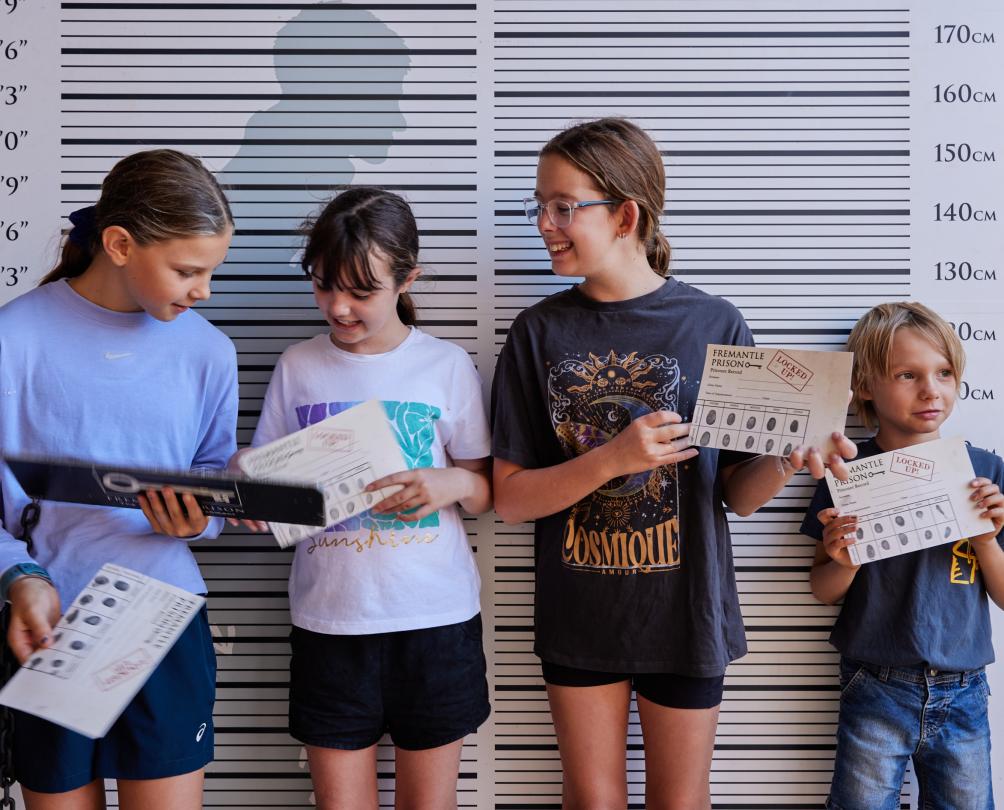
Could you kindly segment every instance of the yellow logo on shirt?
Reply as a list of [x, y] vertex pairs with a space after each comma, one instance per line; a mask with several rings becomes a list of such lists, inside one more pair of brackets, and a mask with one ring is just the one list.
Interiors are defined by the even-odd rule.
[[974, 584], [979, 565], [977, 557], [972, 548], [968, 538], [957, 541], [953, 546], [950, 578], [951, 584], [970, 585]]

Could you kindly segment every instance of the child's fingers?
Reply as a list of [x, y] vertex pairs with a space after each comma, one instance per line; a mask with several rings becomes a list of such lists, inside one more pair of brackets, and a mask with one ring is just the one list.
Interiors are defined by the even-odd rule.
[[829, 507], [821, 510], [817, 513], [817, 519], [824, 527], [831, 522], [835, 518], [841, 514], [838, 509], [834, 507]]
[[367, 485], [364, 491], [372, 491], [396, 484], [401, 485], [408, 485], [414, 481], [418, 470], [405, 470], [382, 477]]
[[685, 447], [681, 449], [674, 449], [665, 456], [660, 458], [659, 462], [661, 466], [676, 464], [686, 461], [695, 457], [699, 454], [699, 449], [695, 447]]
[[396, 518], [404, 522], [416, 522], [426, 517], [437, 510], [430, 504], [425, 504], [420, 508], [412, 512], [400, 512], [396, 514]]
[[822, 456], [817, 448], [811, 446], [805, 454], [805, 462], [811, 476], [816, 479], [820, 479], [824, 477], [825, 473], [825, 465]]
[[829, 457], [829, 468], [834, 477], [841, 481], [847, 481], [849, 478], [849, 471], [842, 456], [835, 453]]
[[846, 435], [838, 431], [831, 434], [831, 438], [835, 446], [835, 452], [840, 455], [842, 459], [852, 460], [857, 457], [858, 450], [857, 446]]
[[138, 499], [141, 510], [155, 532], [162, 534], [166, 533], [154, 509], [153, 505], [154, 499], [159, 500], [156, 495], [151, 493], [144, 494], [140, 493]]
[[372, 512], [383, 513], [392, 513], [403, 508], [406, 502], [418, 496], [418, 487], [414, 484], [407, 486], [382, 500], [371, 508]]

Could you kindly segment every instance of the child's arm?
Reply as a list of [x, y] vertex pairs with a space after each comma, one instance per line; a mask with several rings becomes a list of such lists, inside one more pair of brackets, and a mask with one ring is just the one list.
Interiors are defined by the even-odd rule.
[[810, 584], [813, 595], [820, 601], [827, 604], [834, 604], [845, 596], [860, 566], [853, 564], [846, 548], [855, 541], [854, 534], [857, 527], [857, 516], [840, 515], [837, 509], [830, 507], [819, 512], [817, 518], [824, 527], [822, 541], [817, 541], [814, 558], [810, 574]]
[[469, 514], [480, 514], [492, 509], [492, 496], [488, 457], [480, 459], [460, 459], [452, 461], [454, 466], [442, 468], [420, 468], [399, 472], [382, 478], [369, 484], [366, 490], [371, 491], [395, 484], [403, 485], [403, 489], [375, 504], [372, 508], [373, 513], [394, 514], [397, 519], [404, 521], [417, 521], [446, 506], [457, 503]]
[[620, 476], [647, 471], [665, 465], [684, 461], [697, 456], [698, 448], [688, 447], [690, 424], [683, 424], [680, 416], [674, 412], [660, 411], [637, 418], [610, 441], [568, 461], [548, 467], [526, 468], [505, 459], [495, 458], [494, 465], [495, 504], [497, 514], [508, 524], [517, 524], [554, 514], [573, 505], [609, 481]]
[[999, 608], [1004, 609], [1004, 552], [997, 540], [997, 536], [1004, 527], [1004, 497], [998, 485], [986, 478], [977, 478], [970, 484], [975, 490], [970, 498], [983, 508], [979, 517], [992, 520], [994, 524], [993, 530], [975, 538], [971, 538], [970, 542], [977, 557], [987, 592], [990, 597]]
[[[771, 456], [761, 456], [748, 461], [722, 468], [720, 472], [725, 503], [732, 511], [741, 516], [748, 516], [772, 499], [787, 483], [796, 472], [806, 467], [814, 479], [822, 479], [825, 473], [824, 459], [818, 449], [799, 447], [786, 458]], [[848, 474], [843, 460], [856, 457], [857, 448], [844, 434], [836, 432], [832, 435], [837, 451], [826, 460], [835, 476], [841, 480], [846, 480]]]

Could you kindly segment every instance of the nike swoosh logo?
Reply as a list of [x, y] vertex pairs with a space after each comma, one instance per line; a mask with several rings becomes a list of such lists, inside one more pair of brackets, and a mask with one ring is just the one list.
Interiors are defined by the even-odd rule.
[[131, 352], [105, 352], [104, 355], [105, 359], [110, 360], [116, 360], [121, 359], [132, 356], [134, 354]]

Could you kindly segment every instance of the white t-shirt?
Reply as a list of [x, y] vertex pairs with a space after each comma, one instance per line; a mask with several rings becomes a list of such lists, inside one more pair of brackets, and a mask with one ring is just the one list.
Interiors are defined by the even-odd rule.
[[[350, 635], [389, 632], [441, 626], [467, 620], [479, 611], [480, 578], [456, 504], [412, 524], [365, 512], [297, 544], [289, 582], [292, 624], [315, 632]], [[451, 459], [479, 459], [490, 455], [490, 438], [479, 375], [464, 349], [414, 328], [397, 348], [382, 354], [353, 354], [337, 348], [326, 333], [287, 349], [281, 356], [269, 384], [252, 446], [268, 443], [369, 399], [382, 401], [409, 467], [446, 467]]]

